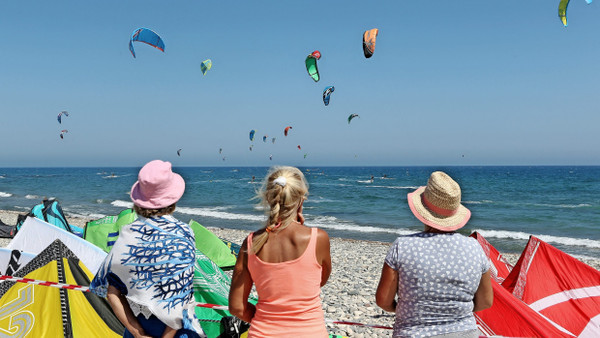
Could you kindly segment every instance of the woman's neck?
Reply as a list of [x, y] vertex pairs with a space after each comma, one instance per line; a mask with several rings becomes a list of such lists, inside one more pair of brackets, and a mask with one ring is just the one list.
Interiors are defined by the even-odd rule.
[[452, 233], [455, 231], [444, 231], [431, 227], [427, 225], [425, 225], [424, 228], [424, 232], [431, 233]]

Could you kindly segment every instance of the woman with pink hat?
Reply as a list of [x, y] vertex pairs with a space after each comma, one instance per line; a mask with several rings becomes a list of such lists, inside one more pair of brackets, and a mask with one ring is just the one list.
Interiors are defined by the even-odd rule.
[[466, 224], [471, 215], [470, 211], [461, 204], [461, 188], [450, 176], [440, 171], [432, 172], [426, 186], [408, 194], [408, 204], [415, 217], [424, 224], [424, 231], [413, 235], [399, 237], [393, 244], [386, 257], [376, 294], [376, 303], [383, 309], [390, 312], [395, 312], [394, 337], [479, 337], [473, 312], [492, 307], [493, 294], [489, 271], [490, 263], [478, 242], [474, 239], [455, 232]]
[[123, 337], [205, 337], [203, 332], [195, 315], [195, 302], [193, 290], [194, 265], [196, 261], [194, 233], [188, 225], [175, 219], [171, 214], [175, 211], [176, 203], [183, 195], [185, 188], [185, 183], [182, 177], [171, 170], [171, 163], [157, 160], [148, 163], [140, 170], [137, 182], [132, 186], [131, 196], [138, 219], [122, 228], [118, 239], [102, 265], [90, 286], [95, 292], [106, 297], [117, 317], [126, 328]]

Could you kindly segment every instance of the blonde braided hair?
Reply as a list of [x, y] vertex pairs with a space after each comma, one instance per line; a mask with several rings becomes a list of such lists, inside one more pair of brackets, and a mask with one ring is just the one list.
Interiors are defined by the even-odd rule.
[[268, 218], [263, 233], [253, 237], [252, 247], [255, 254], [259, 252], [268, 239], [269, 233], [274, 233], [283, 230], [293, 221], [298, 209], [308, 194], [308, 184], [303, 174], [299, 169], [289, 166], [271, 168], [263, 185], [258, 195], [263, 205], [268, 212]]

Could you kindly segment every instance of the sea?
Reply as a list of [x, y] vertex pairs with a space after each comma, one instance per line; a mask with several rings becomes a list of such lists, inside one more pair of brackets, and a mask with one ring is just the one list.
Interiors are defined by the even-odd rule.
[[[600, 166], [466, 166], [412, 167], [300, 167], [309, 182], [309, 196], [304, 205], [306, 224], [324, 229], [333, 237], [386, 242], [391, 243], [396, 237], [423, 231], [423, 226], [412, 214], [407, 204], [407, 194], [426, 183], [431, 172], [438, 170], [446, 172], [460, 184], [462, 191], [462, 204], [472, 211], [471, 220], [459, 232], [468, 235], [476, 230], [501, 252], [520, 253], [532, 235], [576, 257], [600, 259]], [[0, 168], [0, 209], [26, 213], [44, 198], [57, 198], [67, 215], [96, 219], [109, 215], [116, 215], [122, 210], [132, 206], [129, 196], [130, 187], [137, 179], [138, 168]], [[266, 219], [265, 212], [256, 196], [268, 171], [269, 167], [179, 167], [173, 169], [182, 175], [186, 182], [186, 192], [178, 203], [175, 216], [182, 221], [196, 220], [205, 226], [230, 228], [251, 231], [262, 227]]]

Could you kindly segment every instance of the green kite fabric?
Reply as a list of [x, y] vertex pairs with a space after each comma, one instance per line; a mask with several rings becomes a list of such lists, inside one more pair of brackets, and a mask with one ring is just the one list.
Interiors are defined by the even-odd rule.
[[94, 244], [103, 250], [108, 253], [112, 248], [119, 235], [121, 228], [125, 225], [132, 223], [137, 218], [137, 214], [131, 209], [125, 209], [116, 216], [107, 216], [97, 220], [91, 221], [86, 224], [84, 235], [84, 239]]
[[[226, 274], [212, 261], [200, 251], [196, 249], [196, 260], [193, 283], [195, 301], [202, 303], [222, 305], [228, 306], [228, 299], [231, 282], [231, 278]], [[196, 315], [199, 320], [204, 331], [208, 337], [217, 337], [222, 333], [221, 318], [232, 315], [228, 311], [222, 310], [216, 310], [208, 308], [196, 307]], [[250, 302], [256, 304], [257, 300], [251, 297]]]
[[213, 233], [194, 220], [190, 220], [189, 224], [195, 234], [196, 248], [200, 251], [222, 269], [234, 267], [236, 261], [236, 257], [225, 243]]

